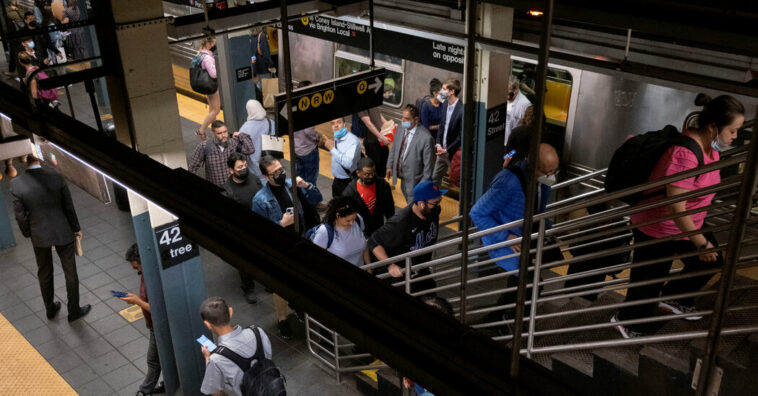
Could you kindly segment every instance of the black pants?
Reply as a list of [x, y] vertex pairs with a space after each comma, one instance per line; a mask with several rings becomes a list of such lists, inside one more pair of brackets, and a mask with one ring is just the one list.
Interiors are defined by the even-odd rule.
[[[704, 287], [713, 275], [705, 275], [694, 277], [664, 282], [629, 288], [624, 302], [628, 302], [668, 295], [672, 295], [697, 291]], [[662, 257], [692, 252], [697, 249], [690, 240], [673, 240], [634, 249], [634, 262], [653, 260]], [[630, 283], [660, 278], [668, 276], [673, 262], [668, 261], [631, 269], [630, 278]], [[653, 316], [657, 307], [658, 303], [650, 303], [623, 308], [619, 310], [618, 319], [623, 320], [630, 320]], [[719, 251], [717, 262], [701, 262], [698, 256], [692, 256], [680, 259], [685, 264], [681, 274], [689, 273], [723, 266], [723, 257]], [[626, 326], [631, 330], [646, 333], [654, 332], [659, 324], [652, 323]], [[655, 239], [635, 229], [633, 230], [635, 243], [645, 242]], [[692, 298], [677, 300], [684, 305], [691, 306], [695, 303]], [[711, 233], [706, 233], [705, 237], [716, 247], [717, 242]]]
[[345, 179], [334, 178], [333, 180], [332, 187], [332, 198], [338, 197], [341, 196], [346, 187], [349, 185], [352, 179], [349, 178]]
[[242, 289], [244, 293], [246, 293], [254, 291], [255, 285], [255, 283], [253, 277], [247, 273], [242, 271], [243, 270], [238, 270], [239, 274], [240, 274], [241, 284], [241, 289]]
[[372, 143], [364, 143], [365, 152], [367, 157], [371, 158], [373, 160], [377, 170], [377, 172], [384, 172], [387, 168], [386, 166], [388, 158], [389, 150], [387, 146], [382, 146], [377, 142]]
[[[69, 315], [78, 313], [80, 308], [79, 303], [79, 282], [76, 268], [75, 255], [75, 244], [73, 241], [71, 244], [56, 246], [56, 251], [60, 259], [65, 278], [67, 294], [67, 305]], [[48, 312], [52, 311], [54, 303], [54, 288], [53, 263], [51, 247], [34, 247], [34, 252], [38, 268], [38, 278], [42, 296], [45, 307]]]

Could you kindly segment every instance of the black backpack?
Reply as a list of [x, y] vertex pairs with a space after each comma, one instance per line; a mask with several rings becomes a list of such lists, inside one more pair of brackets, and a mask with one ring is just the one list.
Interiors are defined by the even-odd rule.
[[243, 396], [286, 396], [286, 391], [285, 386], [286, 380], [272, 360], [266, 358], [260, 333], [260, 329], [254, 326], [250, 326], [251, 331], [255, 334], [256, 340], [256, 352], [251, 358], [245, 358], [241, 356], [224, 346], [217, 347], [213, 352], [225, 357], [233, 362], [242, 370], [244, 374], [241, 386], [241, 392]]
[[422, 106], [431, 99], [431, 95], [427, 95], [429, 94], [417, 99], [415, 103], [416, 106], [420, 114]]
[[[679, 132], [676, 127], [668, 125], [661, 130], [648, 132], [629, 139], [614, 152], [607, 171], [604, 183], [606, 192], [614, 192], [642, 184], [648, 181], [653, 170], [664, 153], [672, 146], [681, 146], [693, 152], [697, 159], [698, 166], [702, 166], [704, 161], [701, 147], [695, 140]], [[639, 192], [619, 198], [624, 202], [633, 205], [650, 195]]]

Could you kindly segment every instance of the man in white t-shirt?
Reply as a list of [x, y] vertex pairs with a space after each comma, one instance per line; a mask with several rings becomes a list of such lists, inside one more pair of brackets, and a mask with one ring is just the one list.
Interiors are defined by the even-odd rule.
[[532, 104], [529, 100], [519, 89], [520, 82], [517, 77], [511, 75], [509, 78], [507, 110], [506, 120], [504, 145], [507, 144], [511, 131], [517, 127], [524, 116], [526, 109]]

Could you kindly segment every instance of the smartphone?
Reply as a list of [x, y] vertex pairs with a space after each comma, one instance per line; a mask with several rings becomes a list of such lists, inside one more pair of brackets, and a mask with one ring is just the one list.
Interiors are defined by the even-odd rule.
[[209, 352], [213, 352], [216, 348], [216, 345], [209, 339], [204, 335], [201, 335], [196, 341], [201, 345], [206, 347], [207, 348]]
[[128, 293], [119, 291], [111, 290], [112, 295], [115, 297], [126, 297]]
[[294, 214], [294, 208], [292, 207], [288, 207], [285, 212], [288, 214]]
[[516, 154], [516, 150], [514, 149], [509, 152], [504, 156], [504, 160], [506, 160], [512, 157]]

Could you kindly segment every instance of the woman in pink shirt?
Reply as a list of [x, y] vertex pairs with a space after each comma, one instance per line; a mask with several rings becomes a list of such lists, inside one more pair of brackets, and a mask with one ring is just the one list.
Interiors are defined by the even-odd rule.
[[[202, 68], [206, 70], [211, 78], [217, 79], [217, 72], [213, 52], [216, 48], [216, 39], [212, 36], [206, 36], [201, 39], [201, 46], [198, 54], [203, 55], [202, 60]], [[218, 90], [214, 93], [206, 95], [209, 108], [208, 113], [204, 119], [200, 127], [196, 132], [196, 135], [202, 140], [206, 140], [206, 131], [209, 125], [214, 121], [215, 121], [221, 109], [220, 96]]]
[[[694, 103], [703, 107], [697, 118], [696, 128], [688, 128], [682, 133], [697, 142], [702, 151], [704, 165], [719, 161], [719, 152], [728, 149], [744, 121], [744, 106], [736, 99], [725, 94], [712, 100], [709, 96], [700, 93]], [[642, 223], [710, 205], [715, 194], [707, 194], [661, 207], [634, 214], [631, 218], [632, 225], [643, 224], [633, 230], [635, 244], [699, 230], [702, 228], [707, 212], [703, 211], [649, 224]], [[711, 232], [705, 232], [639, 247], [634, 249], [634, 262], [645, 262], [677, 254], [681, 255], [719, 246]], [[705, 275], [661, 283], [632, 287], [627, 290], [626, 302], [697, 291], [706, 285], [712, 275]], [[693, 298], [624, 307], [610, 319], [612, 323], [624, 320], [632, 320], [654, 316], [656, 307], [673, 314], [691, 313], [695, 311]], [[681, 146], [672, 146], [662, 156], [650, 176], [651, 181], [696, 168], [698, 164], [697, 156], [690, 150]], [[665, 195], [669, 197], [708, 187], [720, 183], [720, 171], [714, 171], [674, 182], [665, 186]], [[721, 266], [722, 258], [718, 252], [709, 252], [680, 259], [684, 264], [683, 274], [699, 271]], [[673, 262], [667, 261], [631, 269], [630, 283], [642, 282], [668, 276]], [[655, 323], [614, 326], [624, 338], [639, 337], [655, 331]], [[698, 320], [702, 316], [692, 315], [684, 318], [688, 320]], [[662, 199], [662, 194], [648, 200], [650, 201]]]

